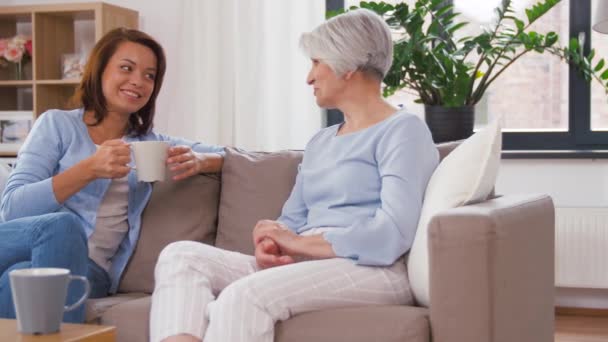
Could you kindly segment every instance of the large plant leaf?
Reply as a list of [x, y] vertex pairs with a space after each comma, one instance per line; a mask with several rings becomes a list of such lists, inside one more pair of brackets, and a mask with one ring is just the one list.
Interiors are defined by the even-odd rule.
[[536, 4], [531, 8], [525, 10], [528, 20], [528, 25], [532, 24], [537, 20], [544, 15], [556, 5], [561, 1], [559, 0], [545, 0], [545, 2], [540, 2]]

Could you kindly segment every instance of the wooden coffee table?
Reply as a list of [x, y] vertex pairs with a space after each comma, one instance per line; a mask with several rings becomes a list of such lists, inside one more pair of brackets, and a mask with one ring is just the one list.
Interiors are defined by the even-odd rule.
[[35, 342], [62, 342], [75, 341], [98, 342], [115, 342], [116, 338], [116, 334], [115, 327], [111, 326], [107, 326], [86, 324], [74, 324], [62, 323], [59, 333], [44, 335], [32, 335], [20, 334], [17, 330], [17, 324], [16, 320], [8, 319], [0, 319], [0, 341]]

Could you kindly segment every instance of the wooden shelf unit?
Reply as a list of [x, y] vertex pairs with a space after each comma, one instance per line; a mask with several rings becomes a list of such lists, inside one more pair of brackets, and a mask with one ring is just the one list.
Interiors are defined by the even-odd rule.
[[100, 2], [84, 3], [35, 5], [0, 6], [0, 38], [10, 38], [18, 34], [24, 34], [31, 37], [33, 50], [31, 60], [22, 65], [24, 78], [20, 80], [16, 79], [16, 67], [11, 63], [6, 67], [0, 67], [0, 120], [2, 120], [2, 111], [31, 111], [33, 120], [46, 110], [56, 108], [69, 109], [69, 101], [80, 79], [62, 79], [62, 58], [64, 54], [88, 53], [95, 43], [107, 32], [117, 27], [138, 28], [139, 20], [138, 12], [121, 7]]

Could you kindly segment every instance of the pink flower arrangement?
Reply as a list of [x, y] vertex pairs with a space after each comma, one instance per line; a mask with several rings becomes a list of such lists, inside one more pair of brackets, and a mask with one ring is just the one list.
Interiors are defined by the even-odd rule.
[[20, 63], [28, 58], [32, 57], [32, 42], [30, 38], [22, 35], [18, 35], [11, 38], [0, 38], [0, 61], [5, 62]]

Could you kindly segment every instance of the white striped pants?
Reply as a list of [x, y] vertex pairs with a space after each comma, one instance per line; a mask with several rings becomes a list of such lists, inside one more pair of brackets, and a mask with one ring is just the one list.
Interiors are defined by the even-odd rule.
[[413, 302], [408, 280], [405, 263], [400, 259], [390, 267], [369, 267], [356, 265], [351, 259], [336, 258], [303, 262], [262, 270], [257, 266], [255, 257], [225, 250], [197, 242], [182, 241], [169, 244], [161, 253], [155, 271], [155, 289], [153, 294], [150, 322], [150, 337], [153, 342], [178, 334], [189, 334], [206, 342], [273, 342], [275, 321], [287, 319], [295, 314], [325, 309], [372, 305], [409, 304]]

